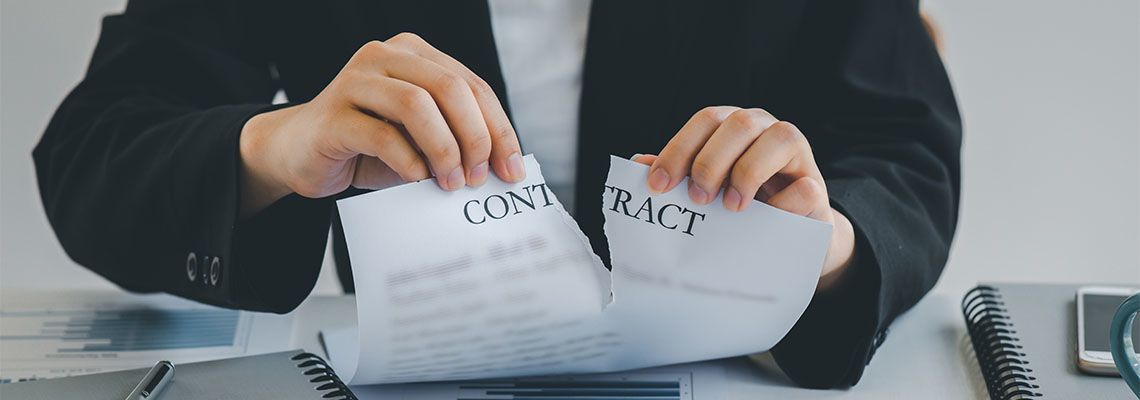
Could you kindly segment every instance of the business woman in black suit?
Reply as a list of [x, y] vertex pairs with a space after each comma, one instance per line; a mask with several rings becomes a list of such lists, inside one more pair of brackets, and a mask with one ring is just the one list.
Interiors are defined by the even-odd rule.
[[[492, 175], [510, 182], [522, 178], [521, 149], [505, 107], [505, 90], [485, 2], [299, 2], [132, 0], [123, 14], [107, 17], [86, 77], [63, 102], [34, 152], [40, 189], [49, 219], [70, 257], [131, 292], [162, 291], [220, 306], [283, 313], [297, 307], [315, 284], [334, 211], [334, 198], [355, 188], [371, 189], [434, 176], [443, 190], [479, 185]], [[796, 0], [792, 1], [595, 1], [590, 10], [581, 99], [576, 178], [577, 219], [598, 250], [605, 251], [599, 199], [609, 154], [647, 153], [636, 160], [651, 165], [648, 184], [657, 191], [672, 190], [684, 175], [696, 183], [685, 189], [696, 202], [707, 203], [725, 187], [724, 206], [737, 211], [753, 196], [783, 209], [833, 224], [833, 238], [815, 298], [794, 328], [773, 350], [776, 361], [793, 381], [807, 387], [846, 387], [856, 383], [894, 318], [917, 302], [935, 283], [944, 265], [957, 220], [961, 127], [949, 81], [913, 0]], [[350, 277], [341, 239], [336, 242], [341, 277]], [[283, 89], [293, 103], [269, 105], [276, 90]]]

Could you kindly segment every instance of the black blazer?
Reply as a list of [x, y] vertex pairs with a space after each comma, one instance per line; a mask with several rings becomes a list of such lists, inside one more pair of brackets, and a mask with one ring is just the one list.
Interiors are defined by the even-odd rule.
[[[107, 16], [86, 77], [61, 104], [34, 153], [40, 191], [49, 220], [70, 258], [130, 291], [161, 291], [220, 306], [283, 313], [294, 309], [315, 285], [334, 208], [333, 199], [285, 198], [247, 221], [238, 220], [239, 182], [238, 135], [247, 118], [266, 109], [278, 88], [296, 103], [314, 98], [362, 43], [413, 31], [481, 76], [507, 99], [484, 1], [334, 1], [133, 0], [123, 14]], [[761, 107], [801, 128], [812, 145], [834, 205], [851, 219], [857, 231], [857, 257], [849, 284], [817, 296], [790, 334], [772, 351], [778, 363], [797, 384], [813, 387], [844, 387], [855, 384], [893, 319], [918, 301], [940, 277], [955, 228], [959, 193], [960, 122], [952, 91], [938, 54], [920, 21], [915, 0], [593, 1], [583, 82], [577, 181], [578, 222], [599, 251], [606, 252], [599, 203], [609, 155], [658, 152], [691, 114], [708, 105]], [[341, 240], [337, 258], [345, 259]]]

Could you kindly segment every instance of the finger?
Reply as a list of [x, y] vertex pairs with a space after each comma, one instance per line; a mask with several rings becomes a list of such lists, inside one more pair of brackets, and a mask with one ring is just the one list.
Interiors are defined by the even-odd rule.
[[651, 166], [658, 156], [654, 155], [642, 154], [635, 154], [630, 160], [647, 166]]
[[347, 81], [345, 90], [348, 101], [357, 107], [403, 125], [409, 133], [415, 145], [427, 159], [429, 165], [440, 186], [446, 190], [457, 190], [466, 184], [465, 172], [461, 162], [459, 146], [434, 100], [428, 91], [405, 81], [387, 77], [377, 74], [359, 73]]
[[[729, 186], [739, 194], [739, 199], [753, 199], [759, 192], [763, 198], [781, 186], [778, 181], [774, 186], [771, 181], [778, 174], [788, 176], [793, 180], [803, 177], [813, 177], [822, 183], [822, 177], [815, 166], [814, 159], [807, 141], [796, 127], [789, 123], [781, 121], [772, 125], [762, 133], [737, 160], [732, 168]], [[736, 202], [739, 208], [734, 208], [741, 211], [749, 202]], [[726, 192], [725, 206], [730, 209], [734, 209], [727, 198], [729, 193]], [[768, 188], [767, 192], [760, 192], [761, 187]]]
[[478, 103], [468, 83], [461, 75], [417, 54], [388, 46], [382, 51], [385, 62], [378, 64], [382, 73], [390, 77], [405, 81], [425, 89], [429, 92], [442, 112], [460, 148], [460, 156], [466, 172], [466, 183], [473, 187], [483, 184], [487, 177], [491, 143], [489, 132]]
[[830, 209], [825, 189], [818, 179], [810, 177], [801, 177], [769, 199], [768, 204], [791, 213], [819, 220], [825, 221], [825, 215]]
[[693, 160], [712, 134], [718, 128], [728, 115], [740, 108], [727, 106], [705, 107], [697, 112], [689, 120], [665, 146], [650, 168], [648, 183], [651, 191], [662, 193], [672, 190], [684, 177], [689, 175], [690, 168]]
[[467, 83], [475, 97], [490, 136], [491, 143], [490, 158], [492, 166], [499, 177], [509, 182], [518, 182], [525, 178], [526, 174], [517, 135], [500, 101], [491, 86], [460, 62], [435, 48], [418, 36], [410, 33], [401, 33], [388, 41], [404, 48], [447, 68], [461, 76]]
[[712, 201], [720, 190], [737, 160], [745, 153], [764, 130], [779, 120], [762, 109], [741, 109], [731, 113], [709, 138], [706, 144], [702, 147], [693, 161], [690, 174], [692, 181], [690, 188], [690, 197], [699, 204], [706, 204]]
[[786, 175], [776, 174], [771, 177], [760, 186], [759, 190], [754, 197], [757, 200], [766, 202], [769, 198], [785, 188], [793, 182], [794, 178]]
[[[382, 163], [401, 180], [408, 182], [429, 178], [431, 176], [426, 163], [403, 132], [396, 126], [364, 113], [355, 111], [338, 117], [338, 121], [345, 128], [339, 136], [348, 152], [359, 154]], [[371, 162], [362, 163], [358, 161], [358, 166], [371, 164]], [[367, 182], [379, 182], [374, 179]]]
[[356, 188], [373, 190], [387, 188], [404, 182], [404, 179], [382, 161], [377, 158], [364, 155], [359, 155], [354, 166], [351, 185]]

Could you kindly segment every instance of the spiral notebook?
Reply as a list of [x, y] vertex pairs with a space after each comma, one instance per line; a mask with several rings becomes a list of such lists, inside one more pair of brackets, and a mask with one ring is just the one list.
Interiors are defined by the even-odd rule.
[[[300, 350], [176, 365], [174, 378], [156, 398], [163, 400], [210, 399], [268, 399], [281, 400], [304, 399], [329, 399], [356, 400], [355, 396], [322, 358]], [[0, 398], [9, 399], [121, 399], [126, 397], [150, 368], [15, 383], [0, 384]]]
[[1003, 284], [982, 284], [967, 292], [962, 301], [962, 310], [974, 350], [991, 399], [1130, 399], [1134, 397], [1121, 378], [1085, 375], [1076, 370], [1076, 349], [1075, 294], [1080, 285]]

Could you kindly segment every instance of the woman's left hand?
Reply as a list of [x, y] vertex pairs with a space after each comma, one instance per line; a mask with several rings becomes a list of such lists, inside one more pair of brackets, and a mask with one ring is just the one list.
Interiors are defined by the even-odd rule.
[[686, 176], [691, 177], [687, 188], [690, 198], [698, 204], [709, 204], [724, 188], [723, 203], [728, 210], [739, 211], [746, 209], [753, 198], [789, 212], [826, 222], [833, 226], [831, 242], [817, 290], [826, 290], [839, 281], [853, 257], [855, 239], [853, 226], [845, 216], [831, 207], [825, 183], [806, 138], [794, 124], [779, 120], [763, 109], [744, 109], [728, 106], [706, 107], [695, 114], [668, 143], [659, 155], [639, 155], [633, 160], [650, 166], [648, 184], [651, 190], [658, 193], [670, 191]]

